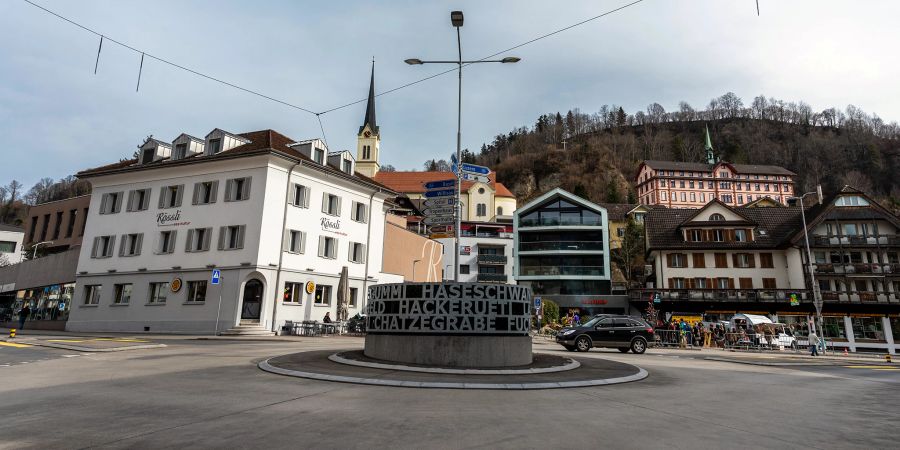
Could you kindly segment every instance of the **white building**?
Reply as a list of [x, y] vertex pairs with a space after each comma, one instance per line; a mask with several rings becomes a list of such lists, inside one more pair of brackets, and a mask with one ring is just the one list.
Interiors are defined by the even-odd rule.
[[[401, 282], [403, 277], [382, 272], [382, 248], [388, 199], [398, 194], [355, 171], [355, 158], [348, 152], [329, 153], [320, 140], [297, 142], [271, 130], [232, 134], [216, 128], [202, 140], [183, 134], [169, 144], [149, 138], [141, 147], [139, 159], [112, 164], [78, 173], [93, 184], [93, 194], [78, 266], [77, 287], [67, 329], [73, 331], [129, 331], [213, 333], [241, 325], [276, 331], [285, 321], [320, 320], [329, 312], [333, 319], [338, 313], [337, 290], [341, 268], [348, 268], [350, 292], [349, 317], [363, 310], [367, 287], [374, 283]], [[221, 271], [221, 285], [211, 285], [212, 269]]]
[[[513, 245], [513, 224], [470, 222], [463, 222], [460, 243], [460, 261], [459, 282], [504, 283], [515, 284], [513, 277], [513, 264], [514, 260]], [[443, 238], [437, 240], [443, 244], [444, 250], [442, 263], [444, 267], [444, 278], [450, 280], [454, 278], [454, 254], [455, 242], [453, 238]]]
[[22, 259], [22, 255], [24, 234], [24, 230], [20, 228], [4, 224], [0, 224], [0, 266], [19, 263]]

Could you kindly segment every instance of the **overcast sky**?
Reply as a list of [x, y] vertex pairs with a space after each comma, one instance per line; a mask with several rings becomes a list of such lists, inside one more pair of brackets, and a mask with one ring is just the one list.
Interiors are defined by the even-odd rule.
[[[817, 110], [854, 104], [889, 121], [900, 119], [900, 59], [895, 48], [900, 39], [900, 1], [760, 1], [761, 16], [757, 17], [754, 0], [647, 1], [513, 51], [522, 61], [517, 64], [481, 64], [463, 72], [463, 146], [476, 150], [495, 135], [523, 125], [531, 126], [539, 114], [576, 108], [595, 113], [602, 104], [620, 104], [631, 114], [655, 101], [672, 111], [682, 99], [700, 109], [712, 98], [732, 90], [748, 104], [759, 93], [791, 101], [804, 100]], [[466, 13], [462, 36], [464, 57], [476, 59], [623, 5], [630, 1], [397, 1], [393, 2], [193, 1], [95, 1], [33, 0], [47, 8], [144, 51], [314, 111], [321, 111], [366, 97], [372, 56], [376, 58], [376, 93], [443, 70], [438, 66], [407, 66], [404, 58], [452, 59], [456, 51], [455, 33], [449, 22], [449, 10], [460, 9]], [[217, 127], [236, 133], [271, 128], [298, 140], [322, 136], [315, 116], [268, 101], [150, 60], [145, 60], [140, 92], [135, 92], [140, 55], [105, 41], [96, 76], [93, 72], [99, 38], [19, 0], [0, 2], [0, 184], [16, 178], [29, 187], [40, 177], [58, 178], [131, 155], [147, 134], [168, 142], [183, 132], [202, 137]], [[427, 158], [447, 158], [455, 147], [457, 78], [450, 74], [377, 98], [377, 115], [382, 134], [381, 162], [403, 169], [420, 169]], [[321, 116], [331, 150], [356, 149], [356, 134], [366, 106], [362, 103]]]

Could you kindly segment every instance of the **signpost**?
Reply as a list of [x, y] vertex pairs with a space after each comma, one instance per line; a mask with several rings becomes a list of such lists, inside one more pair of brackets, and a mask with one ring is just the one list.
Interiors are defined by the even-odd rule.
[[219, 269], [213, 269], [211, 277], [211, 283], [212, 285], [216, 285], [220, 284], [221, 277], [221, 273]]
[[423, 202], [423, 206], [427, 208], [442, 207], [451, 207], [451, 208], [455, 206], [455, 199], [446, 197], [439, 197], [427, 199]]
[[451, 216], [455, 213], [455, 209], [451, 207], [447, 207], [439, 208], [426, 208], [423, 213], [427, 216], [434, 216], [451, 215]]
[[440, 190], [436, 190], [426, 191], [423, 195], [427, 198], [450, 197], [456, 195], [455, 189], [442, 189]]
[[451, 224], [455, 221], [453, 216], [434, 216], [432, 217], [428, 217], [424, 218], [423, 222], [427, 225], [438, 225]]
[[486, 175], [479, 175], [468, 173], [463, 173], [462, 176], [463, 180], [468, 181], [487, 183], [490, 183], [490, 178]]
[[[218, 336], [218, 328], [220, 316], [222, 300], [222, 289], [225, 287], [220, 287], [219, 292], [219, 297], [217, 309], [217, 313], [215, 327], [214, 336]], [[211, 276], [211, 285], [219, 285], [222, 279], [220, 269], [213, 269]]]
[[474, 165], [475, 164], [462, 163], [461, 168], [462, 172], [471, 174], [482, 175], [486, 176], [490, 173], [490, 169], [486, 167], [482, 166]]
[[454, 179], [447, 179], [449, 180], [444, 180], [428, 182], [424, 184], [426, 190], [430, 190], [451, 188], [455, 186], [456, 180]]

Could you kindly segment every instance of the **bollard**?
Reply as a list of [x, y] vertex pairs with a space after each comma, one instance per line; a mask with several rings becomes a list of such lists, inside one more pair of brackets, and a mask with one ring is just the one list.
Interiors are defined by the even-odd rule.
[[15, 338], [16, 336], [16, 329], [12, 328], [10, 330], [9, 337], [11, 338]]
[[888, 353], [887, 355], [886, 353], [884, 358], [886, 363], [892, 363], [892, 359], [890, 354]]

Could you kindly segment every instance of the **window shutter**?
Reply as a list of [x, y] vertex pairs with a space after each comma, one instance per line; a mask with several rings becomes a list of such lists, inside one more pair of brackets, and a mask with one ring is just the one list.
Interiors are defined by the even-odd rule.
[[126, 245], [128, 235], [122, 235], [119, 247], [119, 256], [121, 257], [125, 255]]
[[135, 255], [139, 255], [141, 254], [142, 244], [143, 233], [137, 234], [135, 248], [136, 250]]
[[219, 229], [218, 244], [218, 250], [223, 250], [225, 245], [225, 236], [227, 231], [227, 227], [223, 226], [222, 225]]
[[342, 208], [341, 207], [341, 197], [337, 196], [336, 199], [337, 199], [336, 206], [336, 210], [335, 215], [341, 215]]
[[118, 192], [116, 196], [116, 198], [115, 202], [113, 206], [113, 213], [117, 213], [121, 211], [122, 201], [124, 197], [124, 192]]
[[135, 210], [135, 206], [134, 203], [137, 191], [131, 190], [133, 191], [129, 191], [127, 204], [126, 205], [126, 210], [127, 212], [131, 212]]
[[100, 213], [101, 214], [106, 214], [107, 212], [107, 206], [109, 194], [103, 194], [101, 198]]
[[98, 249], [100, 238], [101, 237], [95, 237], [93, 243], [91, 254], [91, 258], [96, 258], [97, 256]]
[[732, 229], [729, 229], [725, 230], [725, 239], [727, 242], [731, 242], [735, 241], [735, 231]]
[[359, 244], [360, 250], [360, 263], [365, 263], [367, 258], [366, 245], [364, 244]]
[[325, 257], [325, 242], [326, 238], [324, 236], [320, 236], [319, 239], [318, 257]]
[[229, 178], [226, 182], [225, 195], [225, 202], [229, 202], [233, 200], [232, 195], [234, 180]]
[[673, 261], [672, 254], [667, 254], [666, 257], [667, 267], [673, 267]]
[[749, 267], [751, 268], [755, 268], [756, 267], [756, 263], [755, 261], [756, 259], [755, 254], [751, 253], [748, 254], [749, 263]]
[[205, 251], [209, 249], [211, 238], [213, 228], [209, 227], [210, 228], [206, 228], [206, 232], [204, 234], [204, 240], [202, 249]]
[[141, 204], [141, 210], [145, 210], [149, 209], [150, 198], [152, 190], [148, 188], [143, 190], [144, 191], [144, 195], [143, 200]]
[[168, 247], [164, 250], [168, 253], [173, 253], [174, 251], [175, 243], [177, 234], [177, 230], [173, 230], [170, 234], [169, 242], [168, 243]]
[[732, 254], [733, 263], [733, 267], [740, 267], [739, 264], [739, 258], [737, 253], [733, 253], [735, 254]]
[[162, 209], [165, 205], [167, 186], [166, 188], [165, 186], [160, 188], [160, 192], [158, 202], [158, 208]]
[[355, 262], [354, 255], [354, 250], [355, 244], [351, 241], [348, 247], [348, 261]]
[[687, 278], [685, 281], [687, 289], [694, 289], [695, 287], [695, 279], [691, 278]]
[[324, 213], [328, 213], [328, 208], [329, 204], [328, 199], [329, 201], [329, 194], [325, 192], [323, 192], [322, 208], [322, 212]]
[[293, 250], [295, 249], [291, 248], [291, 244], [292, 230], [286, 229], [285, 231], [284, 229], [283, 240], [283, 251], [295, 251]]
[[668, 286], [670, 289], [674, 288], [674, 278], [669, 278], [668, 281]]
[[116, 235], [113, 235], [108, 238], [110, 239], [109, 246], [105, 250], [104, 257], [108, 257], [112, 256], [115, 246]]
[[200, 190], [202, 186], [202, 183], [197, 182], [199, 183], [194, 183], [192, 198], [192, 205], [197, 205], [199, 202]]
[[357, 207], [358, 203], [354, 201], [354, 202], [351, 203], [351, 220], [357, 221], [358, 220], [357, 213]]
[[299, 184], [293, 183], [292, 183], [290, 188], [289, 193], [288, 203], [292, 205], [297, 205], [298, 203], [296, 194], [298, 189]]
[[734, 289], [734, 279], [732, 278], [728, 278], [728, 289]]
[[302, 231], [298, 231], [299, 238], [299, 242], [297, 250], [300, 253], [305, 253], [305, 247], [306, 233]]
[[210, 203], [216, 203], [217, 199], [217, 190], [219, 181], [217, 180], [216, 180], [211, 182], [210, 193]]
[[244, 245], [244, 238], [246, 225], [242, 225], [238, 227], [237, 232], [238, 230], [237, 248], [242, 249], [243, 249]]
[[252, 177], [247, 177], [244, 179], [244, 183], [242, 189], [241, 198], [244, 200], [249, 199]]
[[714, 283], [714, 279], [712, 278], [706, 278], [707, 288], [712, 289], [716, 287], [716, 286]]
[[191, 252], [192, 250], [192, 246], [191, 246], [195, 231], [194, 229], [190, 229], [188, 230], [187, 239], [185, 245], [185, 252]]
[[310, 192], [312, 190], [308, 187], [304, 186], [302, 190], [303, 196], [303, 205], [301, 205], [305, 208], [309, 208], [310, 198]]
[[175, 207], [180, 207], [182, 204], [182, 199], [185, 185], [183, 184], [177, 186], [177, 190], [175, 203]]

